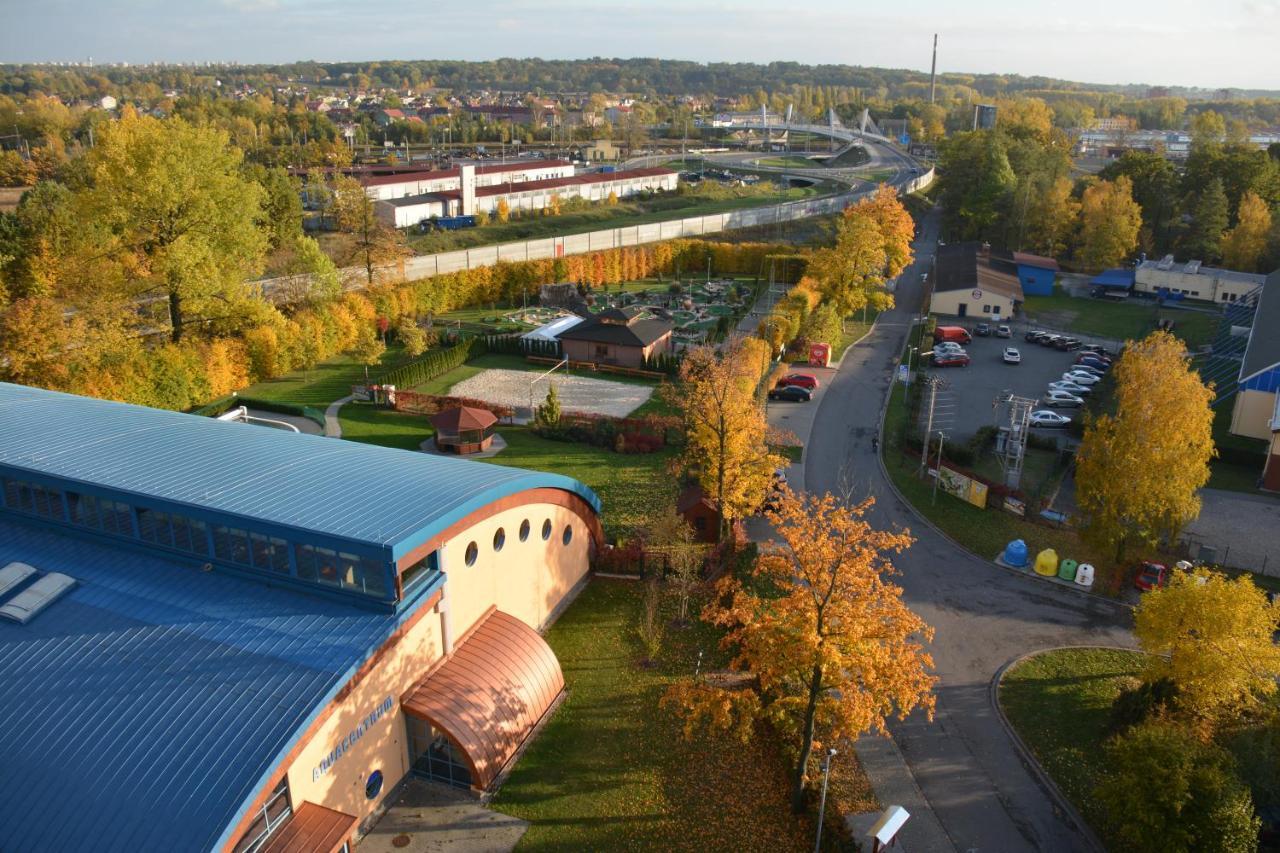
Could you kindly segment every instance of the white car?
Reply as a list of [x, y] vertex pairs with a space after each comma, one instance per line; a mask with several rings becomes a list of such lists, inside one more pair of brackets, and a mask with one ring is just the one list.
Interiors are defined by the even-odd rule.
[[1083, 397], [1091, 394], [1091, 387], [1082, 385], [1069, 381], [1056, 381], [1048, 384], [1048, 391], [1064, 391], [1071, 394]]
[[1030, 418], [1030, 426], [1034, 428], [1061, 428], [1066, 426], [1072, 419], [1065, 416], [1049, 410], [1039, 410], [1031, 413]]
[[1101, 378], [1105, 376], [1105, 371], [1099, 369], [1088, 365], [1076, 364], [1071, 367], [1068, 372], [1072, 373], [1081, 372], [1088, 373], [1096, 377]]
[[961, 345], [953, 341], [943, 341], [934, 345], [933, 350], [935, 354], [966, 354]]
[[1021, 358], [1020, 353], [1017, 348], [1008, 347], [1004, 349], [1002, 356], [1002, 361], [1006, 364], [1020, 364]]
[[1078, 407], [1082, 406], [1084, 401], [1081, 397], [1065, 391], [1048, 391], [1042, 400], [1042, 404], [1049, 407], [1060, 408]]
[[1062, 376], [1062, 381], [1073, 382], [1079, 385], [1083, 385], [1090, 386], [1102, 380], [1099, 377], [1085, 371], [1079, 371], [1074, 370], [1066, 372]]

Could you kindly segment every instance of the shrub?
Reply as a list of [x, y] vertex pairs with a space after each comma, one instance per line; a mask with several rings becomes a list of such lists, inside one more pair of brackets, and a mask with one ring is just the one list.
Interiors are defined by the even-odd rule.
[[1154, 681], [1146, 682], [1135, 679], [1123, 688], [1111, 705], [1110, 729], [1117, 734], [1122, 734], [1131, 728], [1141, 724], [1154, 717], [1160, 717], [1177, 711], [1178, 687], [1170, 678], [1161, 678]]

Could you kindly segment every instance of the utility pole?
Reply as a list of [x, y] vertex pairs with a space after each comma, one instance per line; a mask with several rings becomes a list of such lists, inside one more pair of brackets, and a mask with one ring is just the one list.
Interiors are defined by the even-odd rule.
[[922, 448], [921, 461], [919, 473], [922, 477], [926, 471], [929, 442], [932, 432], [938, 385], [937, 377], [931, 377], [927, 382], [929, 389], [928, 413]]
[[936, 86], [936, 73], [937, 43], [938, 37], [936, 33], [934, 34], [930, 81], [930, 91], [929, 102], [931, 105], [935, 102]]
[[932, 504], [936, 504], [936, 496], [939, 482], [941, 478], [941, 474], [942, 456], [945, 436], [945, 432], [939, 431], [938, 435], [939, 441], [936, 468], [937, 473], [934, 479], [931, 501]]

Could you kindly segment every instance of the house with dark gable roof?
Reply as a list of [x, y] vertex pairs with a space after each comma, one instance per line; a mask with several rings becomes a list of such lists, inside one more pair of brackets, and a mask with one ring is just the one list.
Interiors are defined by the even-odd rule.
[[572, 360], [641, 368], [653, 355], [673, 352], [673, 322], [653, 316], [643, 308], [632, 306], [604, 311], [563, 332], [559, 336], [565, 356]]

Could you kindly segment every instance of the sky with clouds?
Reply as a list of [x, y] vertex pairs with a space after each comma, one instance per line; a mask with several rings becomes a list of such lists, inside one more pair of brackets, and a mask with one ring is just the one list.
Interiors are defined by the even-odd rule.
[[932, 33], [939, 33], [939, 70], [1033, 74], [1091, 82], [1280, 89], [1280, 0], [907, 0], [872, 4], [837, 0], [790, 2], [755, 0], [504, 0], [428, 0], [373, 3], [365, 0], [0, 0], [0, 62], [83, 60], [91, 55], [96, 62], [215, 61], [263, 63], [305, 60], [559, 58], [652, 56], [703, 61], [792, 61], [928, 69]]

